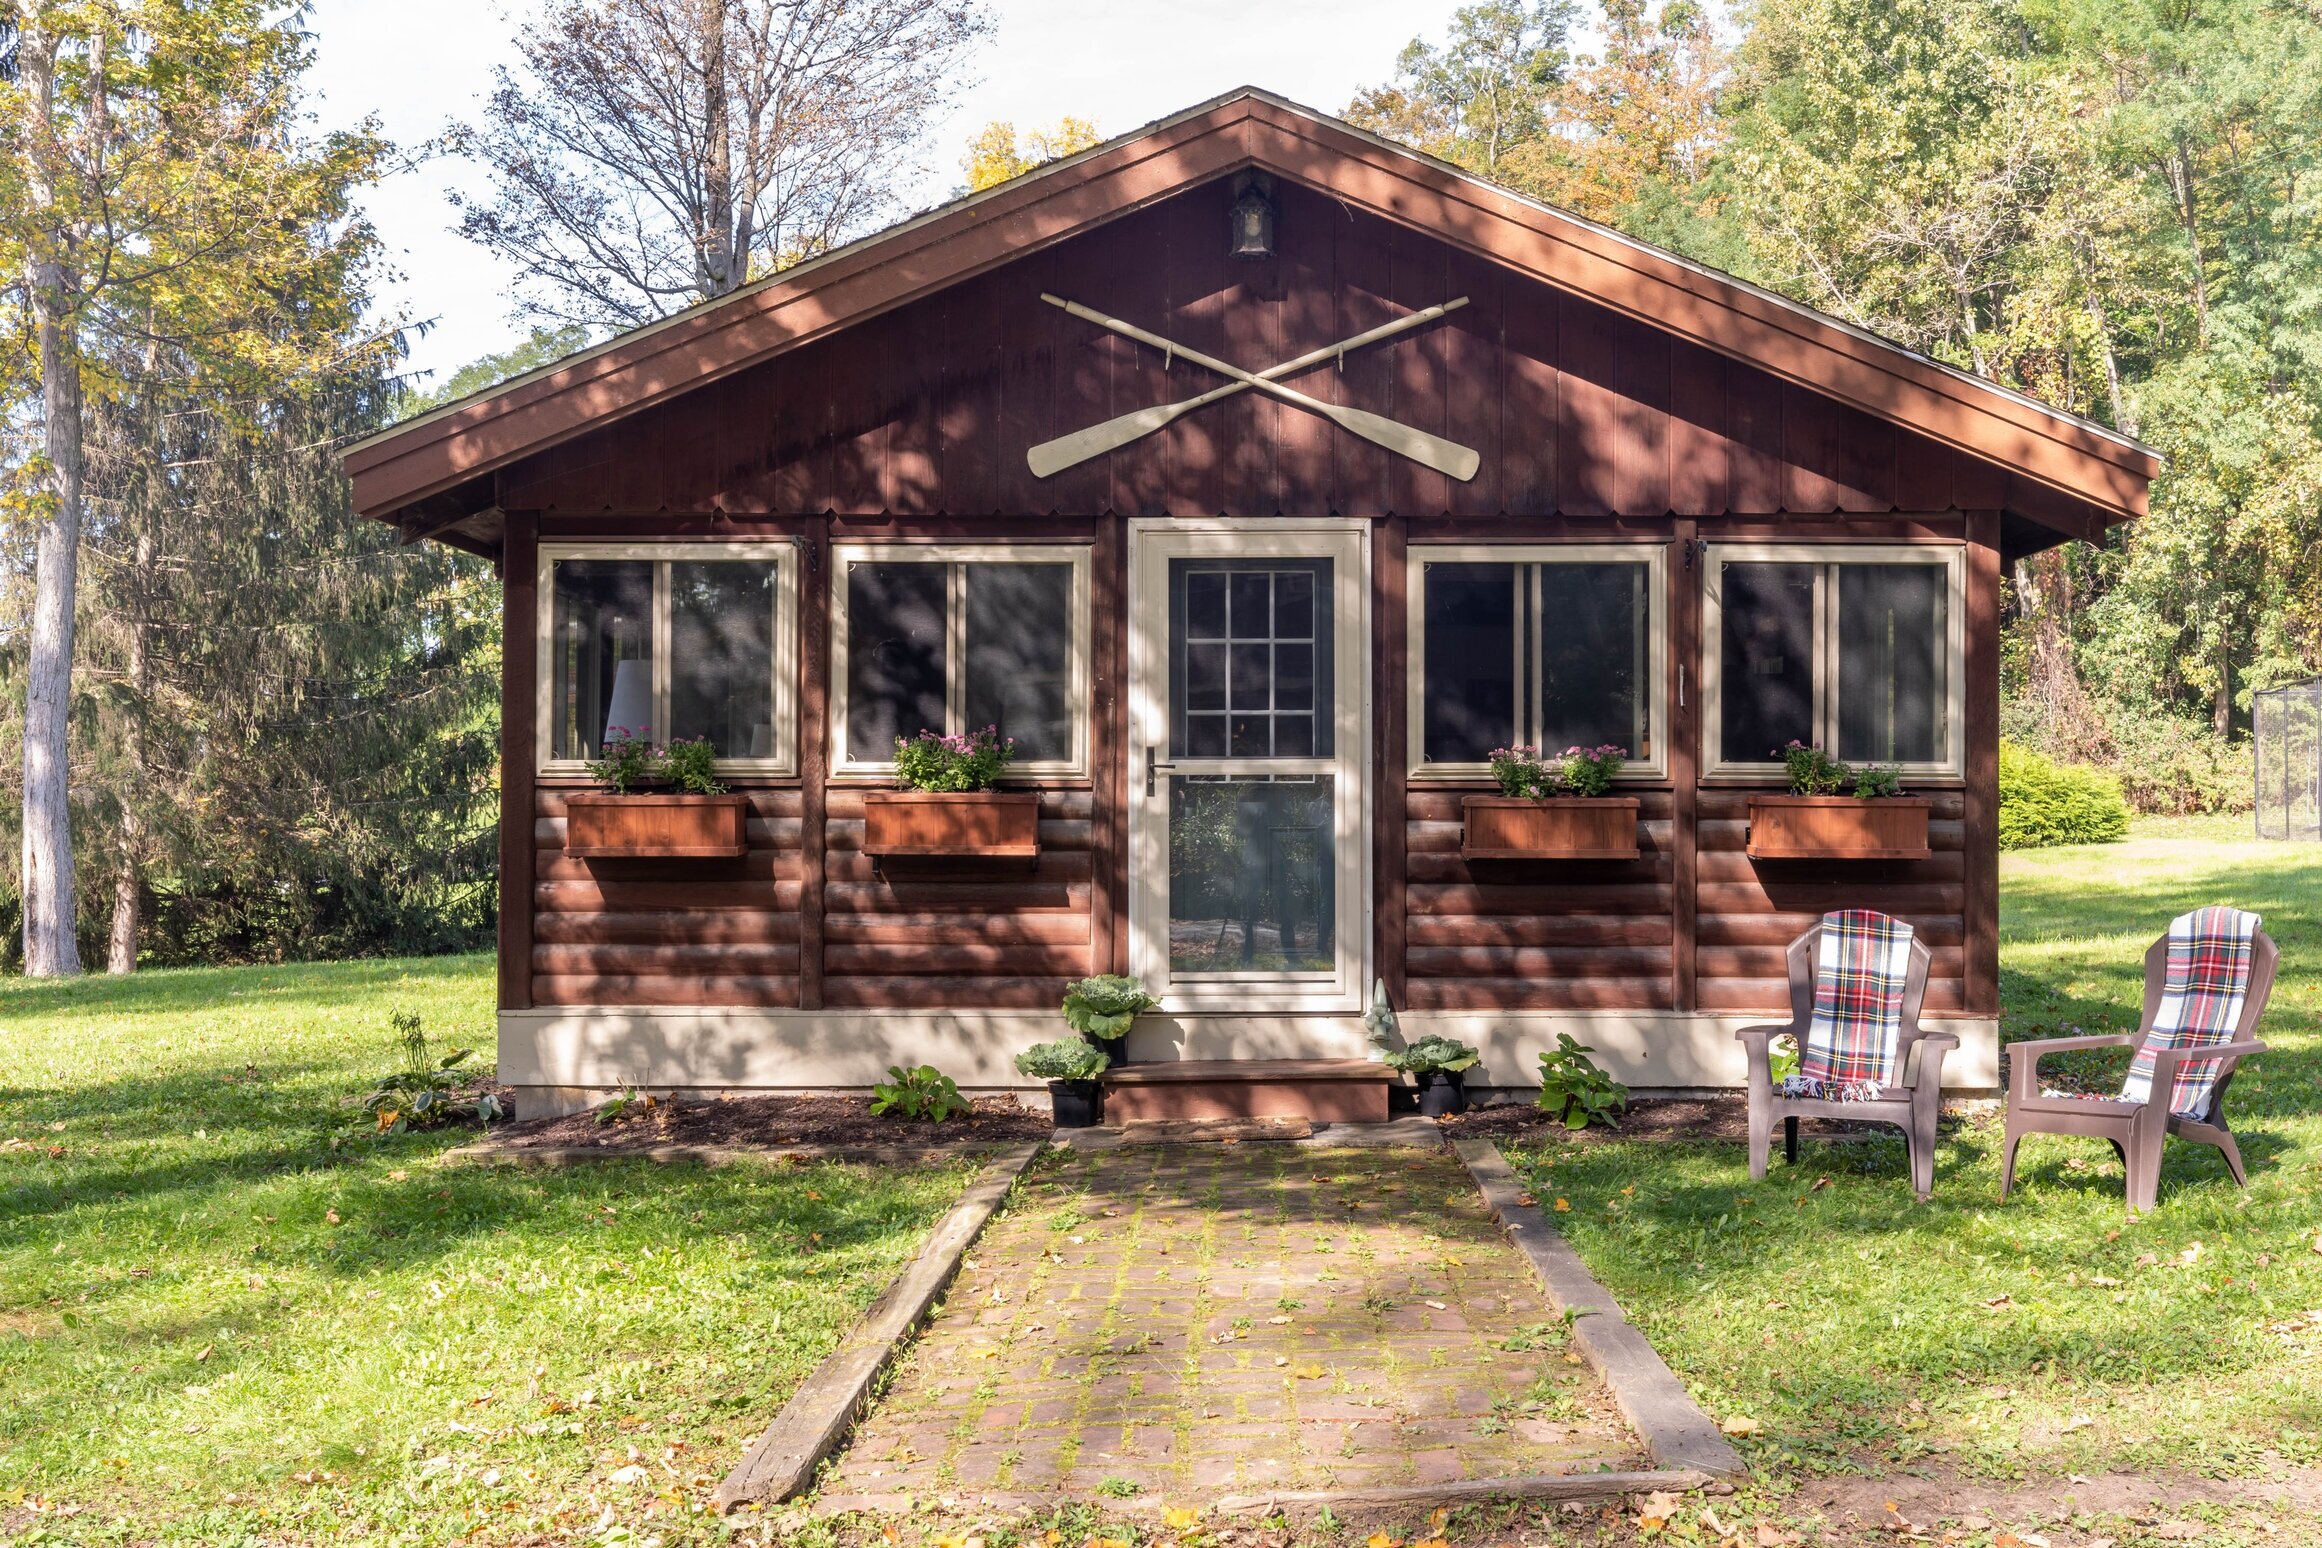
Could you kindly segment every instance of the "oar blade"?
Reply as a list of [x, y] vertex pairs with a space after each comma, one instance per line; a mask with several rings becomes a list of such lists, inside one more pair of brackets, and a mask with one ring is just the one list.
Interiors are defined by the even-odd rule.
[[1472, 481], [1480, 466], [1480, 454], [1471, 448], [1374, 413], [1341, 405], [1322, 405], [1327, 415], [1353, 433], [1461, 482]]
[[1188, 410], [1186, 403], [1171, 403], [1133, 412], [1031, 447], [1027, 454], [1028, 467], [1035, 477], [1044, 478], [1127, 444], [1168, 425]]

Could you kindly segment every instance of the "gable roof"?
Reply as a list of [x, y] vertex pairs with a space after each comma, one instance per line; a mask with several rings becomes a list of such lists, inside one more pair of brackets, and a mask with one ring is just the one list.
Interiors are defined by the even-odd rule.
[[492, 505], [488, 474], [576, 436], [1095, 227], [1200, 183], [1251, 165], [1300, 183], [2007, 469], [2040, 523], [2084, 539], [2143, 512], [2160, 456], [2134, 439], [1928, 357], [1790, 299], [1471, 176], [1458, 168], [1248, 86], [900, 224], [353, 444], [342, 456], [360, 512], [400, 523], [410, 535], [461, 540], [456, 528]]

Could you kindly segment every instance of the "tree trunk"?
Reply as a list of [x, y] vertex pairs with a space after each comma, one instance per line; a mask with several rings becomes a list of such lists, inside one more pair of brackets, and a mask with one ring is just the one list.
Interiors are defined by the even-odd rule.
[[2213, 700], [2213, 727], [2220, 740], [2229, 740], [2232, 726], [2233, 692], [2233, 667], [2230, 634], [2218, 644], [2216, 687]]
[[146, 784], [146, 725], [151, 679], [148, 640], [149, 587], [154, 559], [154, 544], [149, 525], [139, 531], [135, 545], [135, 561], [128, 612], [128, 710], [123, 728], [121, 810], [107, 967], [108, 974], [132, 974], [136, 969], [141, 907], [144, 842], [143, 812]]
[[2198, 223], [2196, 181], [2183, 137], [2179, 134], [2170, 167], [2171, 178], [2191, 256], [2191, 275], [2196, 316], [2197, 344], [2205, 348], [2209, 335], [2209, 311], [2206, 290], [2205, 265]]
[[[57, 231], [35, 232], [27, 288], [40, 357], [48, 509], [36, 529], [34, 603], [27, 673], [23, 763], [22, 879], [25, 972], [36, 978], [80, 973], [70, 819], [69, 731], [78, 553], [83, 501], [82, 401], [76, 318]], [[55, 208], [55, 193], [43, 152], [48, 148], [54, 85], [55, 39], [28, 26], [18, 50], [20, 81], [30, 109], [34, 153], [24, 158], [34, 220]]]
[[737, 229], [727, 71], [726, 0], [700, 0], [703, 54], [704, 128], [704, 229], [699, 236], [702, 256], [700, 284], [704, 299], [713, 299], [737, 289], [747, 277], [747, 244]]

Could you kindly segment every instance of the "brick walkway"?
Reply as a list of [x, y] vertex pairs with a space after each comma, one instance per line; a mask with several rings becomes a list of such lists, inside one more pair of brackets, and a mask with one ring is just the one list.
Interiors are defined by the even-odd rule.
[[1133, 1147], [1072, 1155], [1035, 1173], [975, 1247], [949, 1297], [822, 1489], [829, 1496], [945, 1493], [1140, 1494], [1194, 1504], [1232, 1491], [1369, 1487], [1639, 1465], [1639, 1448], [1592, 1375], [1576, 1361], [1519, 1257], [1501, 1238], [1459, 1162], [1442, 1152], [1319, 1150], [1276, 1144]]

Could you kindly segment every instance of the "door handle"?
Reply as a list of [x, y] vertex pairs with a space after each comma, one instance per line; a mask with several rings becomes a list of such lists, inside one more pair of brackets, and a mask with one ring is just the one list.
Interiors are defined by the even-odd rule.
[[1149, 744], [1145, 747], [1145, 794], [1149, 799], [1157, 793], [1156, 777], [1158, 772], [1173, 770], [1177, 767], [1174, 763], [1157, 761], [1155, 748]]

